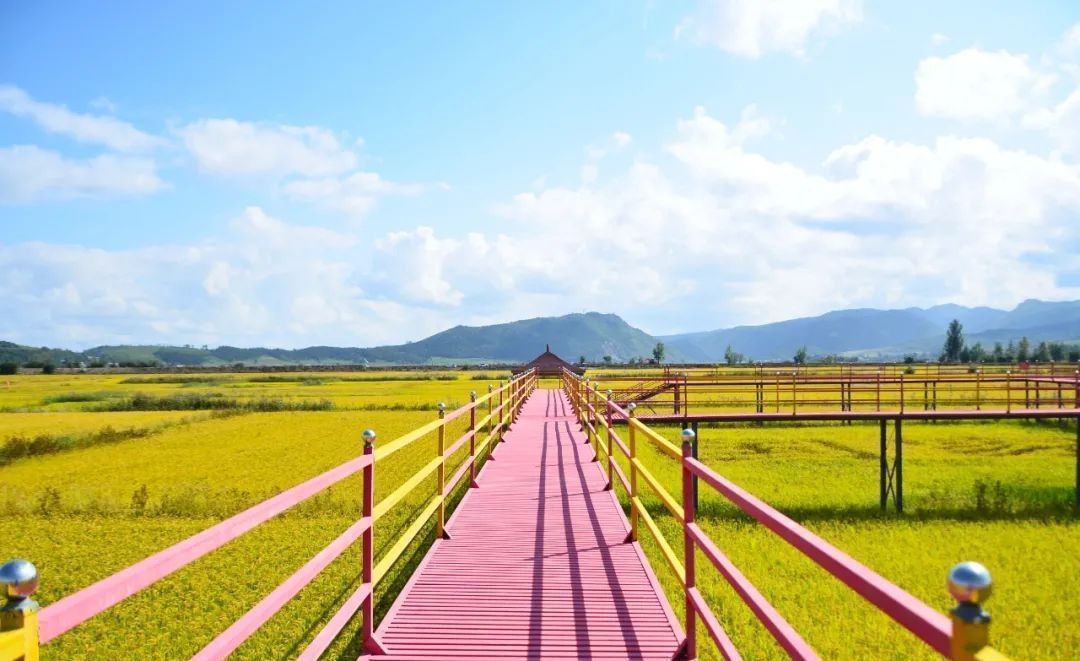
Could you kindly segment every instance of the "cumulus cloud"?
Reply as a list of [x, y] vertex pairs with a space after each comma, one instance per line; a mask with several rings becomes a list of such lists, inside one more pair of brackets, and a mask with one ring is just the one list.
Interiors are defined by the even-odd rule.
[[[253, 206], [235, 218], [224, 235], [188, 245], [115, 251], [37, 244], [0, 248], [0, 295], [28, 312], [18, 321], [0, 319], [0, 336], [69, 343], [131, 340], [296, 345], [320, 343], [369, 344], [415, 339], [457, 323], [474, 324], [591, 309], [616, 312], [652, 332], [702, 329], [735, 322], [757, 323], [844, 307], [921, 305], [958, 300], [971, 304], [1007, 305], [1029, 297], [1078, 297], [1080, 290], [1057, 281], [1056, 274], [1075, 267], [1075, 257], [1059, 248], [1080, 241], [1080, 227], [1065, 221], [1080, 211], [1080, 171], [1066, 160], [1004, 147], [988, 139], [945, 136], [923, 143], [872, 135], [828, 151], [814, 168], [770, 158], [754, 146], [775, 124], [751, 107], [729, 123], [700, 107], [676, 123], [662, 159], [641, 156], [598, 177], [559, 187], [543, 181], [493, 207], [501, 221], [492, 232], [454, 233], [425, 223], [377, 237], [291, 224]], [[386, 181], [372, 176], [355, 186], [367, 194], [385, 193]]]
[[211, 174], [230, 176], [273, 175], [277, 176], [296, 175], [319, 177], [338, 174], [355, 168], [357, 164], [356, 154], [342, 145], [335, 134], [324, 128], [255, 123], [226, 118], [197, 120], [179, 129], [179, 135], [200, 169]]
[[147, 158], [107, 154], [85, 159], [70, 159], [56, 152], [29, 145], [18, 145], [0, 148], [0, 202], [25, 204], [42, 200], [111, 195], [135, 195], [153, 193], [165, 185], [158, 176], [154, 162]]
[[[70, 137], [82, 142], [99, 144], [120, 152], [133, 152], [146, 151], [164, 144], [163, 140], [139, 130], [130, 124], [108, 116], [75, 113], [62, 105], [36, 101], [22, 89], [9, 85], [0, 85], [0, 111], [31, 120], [46, 131]], [[111, 111], [111, 104], [104, 107]]]
[[975, 48], [969, 48], [948, 56], [926, 58], [919, 63], [915, 73], [916, 93], [916, 107], [921, 114], [964, 120], [1005, 120], [1021, 114], [1036, 106], [1055, 82], [1055, 76], [1039, 70], [1030, 64], [1027, 55], [1010, 53], [1006, 51], [989, 52]]
[[378, 197], [389, 196], [415, 196], [433, 188], [448, 189], [446, 183], [433, 186], [410, 183], [399, 183], [386, 180], [379, 173], [360, 171], [341, 177], [296, 180], [286, 183], [283, 189], [286, 194], [294, 199], [313, 202], [355, 218], [361, 218], [367, 215], [373, 207]]
[[814, 37], [821, 37], [862, 19], [861, 0], [703, 0], [696, 13], [685, 18], [676, 29], [676, 36], [690, 39], [698, 43], [711, 45], [734, 54], [755, 59], [769, 52], [781, 52], [803, 57], [809, 40]]

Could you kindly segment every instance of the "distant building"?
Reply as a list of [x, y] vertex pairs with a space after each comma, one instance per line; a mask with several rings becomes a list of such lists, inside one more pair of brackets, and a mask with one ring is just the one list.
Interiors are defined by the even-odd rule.
[[580, 375], [584, 373], [584, 368], [573, 365], [551, 352], [550, 345], [546, 345], [545, 351], [530, 362], [512, 369], [512, 373], [516, 374], [528, 370], [532, 368], [536, 368], [540, 376], [561, 376], [563, 368], [568, 369]]

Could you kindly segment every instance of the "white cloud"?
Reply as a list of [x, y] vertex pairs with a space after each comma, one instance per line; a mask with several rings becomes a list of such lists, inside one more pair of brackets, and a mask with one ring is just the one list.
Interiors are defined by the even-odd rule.
[[[27, 314], [0, 320], [0, 336], [36, 342], [92, 344], [108, 341], [152, 341], [296, 346], [321, 343], [360, 345], [415, 339], [457, 323], [476, 324], [591, 309], [617, 312], [652, 332], [708, 328], [733, 323], [756, 323], [844, 307], [925, 305], [939, 302], [1008, 305], [1033, 295], [1048, 298], [1080, 297], [1080, 291], [1060, 284], [1054, 275], [1076, 260], [1060, 248], [1080, 241], [1080, 226], [1067, 221], [1080, 211], [1080, 171], [1067, 161], [1003, 147], [987, 139], [946, 136], [921, 144], [872, 135], [824, 153], [820, 167], [808, 168], [770, 158], [753, 147], [775, 125], [750, 106], [730, 125], [700, 109], [677, 123], [664, 160], [652, 163], [645, 155], [569, 188], [536, 181], [534, 190], [512, 196], [493, 210], [502, 221], [493, 232], [463, 234], [422, 224], [372, 240], [353, 233], [290, 224], [252, 206], [237, 217], [223, 236], [187, 245], [115, 251], [37, 244], [0, 247], [0, 299], [13, 301]], [[353, 184], [363, 194], [385, 194], [396, 186], [372, 175]]]
[[613, 134], [612, 137], [617, 149], [621, 149], [632, 143], [632, 137], [629, 133], [618, 131]]
[[1072, 58], [1080, 57], [1080, 23], [1074, 25], [1067, 31], [1058, 44], [1056, 50], [1059, 54], [1065, 57]]
[[946, 117], [963, 120], [1006, 120], [1021, 114], [1036, 106], [1055, 82], [1055, 76], [1041, 71], [1031, 65], [1027, 55], [1010, 53], [1006, 51], [989, 52], [975, 48], [969, 48], [945, 57], [931, 57], [920, 61], [915, 74], [916, 91], [915, 100], [918, 111], [923, 115]]
[[69, 159], [58, 153], [30, 145], [18, 145], [0, 149], [0, 202], [15, 203], [28, 203], [46, 199], [112, 195], [132, 195], [152, 193], [166, 186], [157, 175], [155, 163], [148, 158], [113, 155], [108, 154], [86, 159]]
[[931, 37], [931, 42], [933, 46], [940, 46], [945, 44], [949, 42], [950, 38], [946, 35], [941, 33], [934, 33]]
[[1052, 107], [1035, 109], [1023, 118], [1023, 126], [1030, 129], [1043, 130], [1054, 140], [1059, 149], [1068, 154], [1075, 155], [1080, 154], [1080, 87], [1058, 104]]
[[311, 177], [334, 175], [353, 169], [357, 164], [356, 154], [342, 146], [337, 137], [328, 130], [315, 126], [302, 127], [244, 122], [233, 119], [202, 119], [184, 126], [179, 132], [185, 145], [202, 171], [225, 176], [265, 175], [283, 176], [296, 174]]
[[0, 110], [21, 117], [30, 119], [46, 131], [71, 137], [79, 141], [103, 145], [117, 151], [126, 152], [146, 151], [163, 144], [161, 139], [138, 130], [130, 124], [111, 117], [74, 113], [64, 106], [36, 101], [20, 88], [3, 84], [0, 88]]
[[[361, 218], [367, 215], [373, 207], [378, 197], [389, 196], [417, 196], [433, 187], [419, 184], [405, 184], [388, 181], [377, 173], [360, 171], [341, 178], [330, 178], [299, 180], [288, 182], [283, 188], [284, 192], [292, 198], [317, 203], [355, 218]], [[449, 188], [446, 184], [439, 184], [434, 187], [445, 190]]]
[[824, 36], [846, 25], [860, 21], [862, 17], [861, 0], [703, 0], [698, 12], [684, 19], [676, 30], [676, 36], [688, 38], [698, 43], [709, 44], [737, 55], [756, 58], [770, 52], [783, 52], [803, 56], [810, 38]]

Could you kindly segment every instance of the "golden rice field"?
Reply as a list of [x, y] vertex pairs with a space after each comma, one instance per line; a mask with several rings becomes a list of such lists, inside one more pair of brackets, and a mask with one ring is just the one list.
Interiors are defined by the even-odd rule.
[[[464, 403], [470, 390], [484, 391], [504, 373], [474, 380], [471, 373], [318, 373], [178, 375], [69, 375], [0, 377], [0, 448], [19, 438], [17, 450], [0, 456], [0, 557], [28, 557], [43, 574], [39, 599], [49, 603], [360, 453], [360, 430], [372, 426], [384, 443], [434, 418], [436, 402]], [[1069, 624], [1080, 600], [1068, 586], [1080, 584], [1080, 533], [1071, 505], [1075, 463], [1075, 430], [1052, 423], [905, 424], [905, 495], [907, 515], [878, 512], [877, 425], [812, 425], [703, 427], [700, 453], [706, 463], [936, 608], [948, 609], [943, 575], [956, 560], [975, 559], [989, 566], [995, 577], [992, 638], [996, 646], [1014, 658], [1055, 659], [1080, 646], [1080, 629]], [[189, 566], [43, 648], [45, 658], [180, 658], [197, 651], [353, 522], [359, 512], [359, 477], [352, 478]], [[702, 489], [702, 526], [825, 658], [932, 658], [914, 638], [766, 531]], [[353, 547], [237, 651], [237, 658], [295, 657], [356, 585], [360, 553]], [[706, 568], [699, 579], [715, 611], [747, 658], [782, 658], [781, 652], [719, 576]], [[377, 465], [376, 490], [384, 496], [434, 456], [434, 440], [429, 437]], [[435, 490], [431, 479], [377, 525], [376, 543], [383, 550]], [[645, 447], [645, 462], [676, 498], [680, 497], [678, 464]], [[642, 542], [679, 613], [674, 580], [653, 542]], [[406, 560], [379, 589], [379, 610], [384, 612], [411, 566]], [[678, 527], [655, 498], [645, 498], [661, 528], [681, 551]], [[356, 621], [331, 654], [356, 657]], [[679, 430], [664, 427], [664, 435], [674, 441]], [[456, 421], [448, 437], [459, 435], [463, 421]]]

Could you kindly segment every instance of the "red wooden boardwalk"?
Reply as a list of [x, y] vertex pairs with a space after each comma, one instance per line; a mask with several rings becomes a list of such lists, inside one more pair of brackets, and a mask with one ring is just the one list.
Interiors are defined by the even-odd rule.
[[478, 478], [479, 488], [470, 490], [447, 526], [451, 539], [436, 542], [375, 633], [388, 653], [372, 659], [616, 658], [671, 659], [683, 634], [638, 544], [623, 542], [630, 528], [612, 492], [604, 490], [604, 478], [561, 390], [536, 390], [525, 405], [521, 415]]

